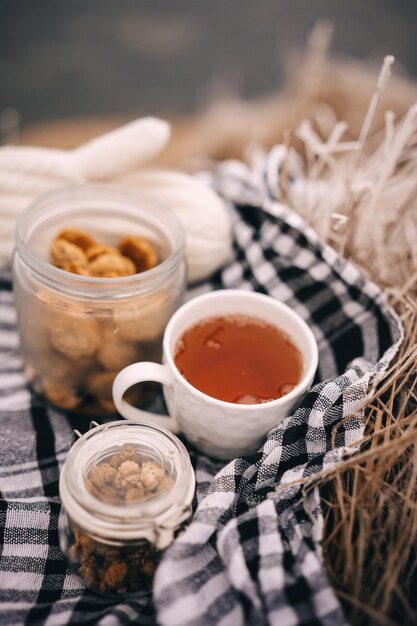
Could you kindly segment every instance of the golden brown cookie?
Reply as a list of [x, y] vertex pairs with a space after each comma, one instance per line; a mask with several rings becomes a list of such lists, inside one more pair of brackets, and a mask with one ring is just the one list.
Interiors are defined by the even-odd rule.
[[141, 359], [140, 352], [136, 345], [131, 342], [127, 342], [113, 326], [105, 328], [102, 336], [101, 345], [96, 356], [98, 362], [107, 370], [121, 370], [126, 366]]
[[93, 246], [86, 251], [87, 260], [90, 262], [105, 254], [111, 254], [115, 255], [120, 256], [120, 254], [117, 248], [103, 244], [98, 243]]
[[96, 352], [100, 345], [101, 337], [98, 323], [90, 316], [81, 312], [62, 311], [51, 313], [49, 319], [49, 334], [51, 342], [55, 349], [69, 358], [76, 361], [92, 355]]
[[74, 244], [62, 239], [55, 239], [52, 243], [50, 249], [50, 257], [52, 264], [59, 268], [63, 269], [66, 267], [73, 265], [83, 269], [87, 269], [87, 259], [83, 250]]
[[61, 239], [71, 243], [86, 251], [97, 243], [94, 238], [84, 231], [74, 228], [67, 228], [60, 231], [56, 237], [56, 239]]
[[145, 239], [141, 237], [132, 235], [127, 235], [119, 242], [119, 249], [121, 254], [132, 260], [136, 267], [136, 271], [139, 273], [150, 269], [156, 266], [158, 262], [158, 255], [154, 246]]
[[98, 277], [106, 277], [111, 278], [132, 275], [136, 273], [135, 267], [132, 261], [126, 257], [119, 255], [107, 253], [99, 256], [89, 264], [88, 269], [91, 276]]
[[167, 294], [158, 292], [147, 296], [139, 297], [124, 305], [120, 304], [114, 311], [113, 315], [115, 327], [119, 330], [121, 336], [127, 340], [132, 341], [151, 341], [162, 336], [163, 332], [171, 314], [171, 310], [169, 301]]

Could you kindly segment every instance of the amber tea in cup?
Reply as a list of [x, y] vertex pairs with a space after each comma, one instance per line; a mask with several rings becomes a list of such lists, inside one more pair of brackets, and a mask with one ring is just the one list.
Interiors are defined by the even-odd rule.
[[[294, 411], [312, 384], [318, 363], [318, 347], [312, 331], [299, 315], [290, 307], [269, 296], [244, 290], [221, 289], [194, 297], [179, 308], [169, 321], [163, 338], [163, 363], [143, 362], [127, 366], [117, 376], [113, 384], [113, 399], [120, 414], [127, 419], [155, 423], [184, 434], [189, 442], [204, 453], [220, 459], [229, 459], [251, 454], [257, 450], [267, 434]], [[138, 409], [127, 402], [123, 396], [134, 384], [146, 381], [155, 381], [161, 383], [169, 415], [163, 415]], [[220, 323], [225, 329], [228, 320], [232, 321], [232, 330], [227, 324], [227, 336], [234, 341], [219, 347], [225, 333], [216, 332]], [[188, 361], [184, 365], [181, 359], [192, 355], [191, 347], [197, 351], [197, 366]], [[203, 330], [203, 340], [193, 340]], [[193, 385], [200, 383], [194, 376], [201, 378], [201, 390]], [[213, 358], [216, 354], [217, 362], [208, 358], [208, 350]], [[219, 390], [226, 391], [227, 396], [220, 396]], [[210, 380], [212, 387], [206, 386]]]
[[280, 398], [290, 392], [301, 379], [303, 366], [300, 352], [285, 333], [275, 326], [254, 317], [243, 315], [226, 315], [206, 319], [194, 325], [184, 332], [177, 343], [174, 358], [175, 365], [188, 382], [203, 393], [223, 401], [240, 404], [260, 404]]

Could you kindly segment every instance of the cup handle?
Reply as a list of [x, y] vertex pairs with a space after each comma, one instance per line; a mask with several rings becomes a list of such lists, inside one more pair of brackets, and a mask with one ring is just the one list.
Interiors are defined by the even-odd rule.
[[113, 400], [118, 411], [124, 418], [139, 421], [149, 421], [166, 428], [175, 433], [179, 433], [179, 426], [176, 418], [142, 410], [132, 406], [122, 398], [124, 394], [131, 386], [137, 383], [149, 381], [159, 382], [163, 385], [169, 386], [173, 380], [172, 375], [167, 365], [163, 365], [151, 362], [133, 363], [120, 371], [114, 380], [112, 390]]

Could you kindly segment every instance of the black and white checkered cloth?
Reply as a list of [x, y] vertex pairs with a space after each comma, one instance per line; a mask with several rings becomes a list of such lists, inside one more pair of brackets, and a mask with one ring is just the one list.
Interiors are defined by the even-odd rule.
[[386, 368], [402, 340], [401, 325], [376, 286], [364, 280], [360, 273], [321, 241], [302, 219], [274, 200], [283, 149], [277, 147], [254, 173], [238, 163], [224, 163], [211, 182], [232, 203], [235, 260], [203, 285], [193, 289], [188, 296], [216, 288], [252, 289], [270, 295], [290, 305], [309, 323], [319, 343], [320, 359], [317, 382], [296, 412], [270, 433], [262, 448], [252, 456], [223, 464], [190, 450], [197, 477], [197, 509], [191, 524], [169, 549], [157, 571], [153, 601], [126, 597], [120, 602], [88, 592], [68, 570], [58, 545], [58, 476], [70, 445], [72, 429], [87, 430], [86, 418], [57, 411], [29, 391], [23, 377], [10, 280], [4, 276], [0, 289], [0, 624], [43, 624], [55, 626], [73, 623], [118, 626], [122, 624], [201, 625], [239, 626], [264, 624], [317, 626], [346, 624], [339, 602], [325, 575], [320, 546], [322, 523], [318, 491], [313, 484], [318, 472], [323, 473], [355, 450], [354, 444], [363, 436], [360, 408], [365, 399], [370, 381]]

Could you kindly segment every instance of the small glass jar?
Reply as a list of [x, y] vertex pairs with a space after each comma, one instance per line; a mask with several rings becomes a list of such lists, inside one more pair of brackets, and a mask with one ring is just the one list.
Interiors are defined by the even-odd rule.
[[151, 588], [154, 573], [162, 554], [190, 519], [192, 511], [191, 505], [195, 489], [195, 477], [188, 453], [178, 438], [164, 428], [152, 424], [129, 421], [118, 421], [94, 427], [75, 442], [69, 452], [61, 473], [59, 487], [62, 506], [59, 523], [60, 545], [69, 562], [70, 569], [92, 590], [109, 594], [147, 593]]
[[[18, 220], [16, 249], [13, 260], [13, 281], [25, 374], [35, 391], [44, 395], [53, 404], [63, 409], [82, 411], [91, 416], [115, 413], [111, 392], [112, 383], [118, 371], [133, 362], [160, 359], [163, 333], [167, 321], [183, 301], [186, 279], [183, 231], [174, 213], [143, 195], [107, 186], [78, 185], [42, 196], [23, 212]], [[98, 278], [70, 273], [52, 265], [47, 259], [51, 243], [60, 231], [69, 228], [85, 231], [101, 243], [114, 246], [127, 234], [141, 236], [154, 246], [160, 259], [158, 265], [142, 273], [115, 278]], [[134, 391], [130, 401], [139, 406], [149, 400], [149, 387], [142, 386]]]

